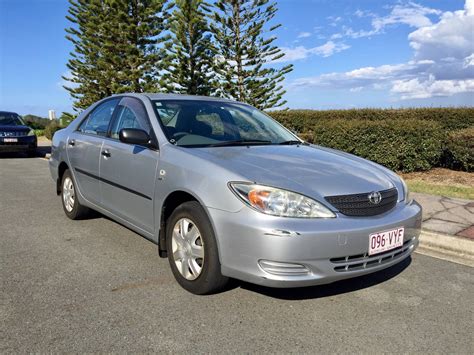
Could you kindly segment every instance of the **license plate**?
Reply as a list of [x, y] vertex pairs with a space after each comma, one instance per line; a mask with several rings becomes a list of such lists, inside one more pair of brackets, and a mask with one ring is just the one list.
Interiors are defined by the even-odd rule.
[[395, 229], [382, 232], [375, 233], [370, 235], [369, 240], [369, 249], [368, 254], [372, 255], [387, 251], [399, 247], [403, 245], [404, 233], [404, 227], [400, 227]]
[[6, 143], [14, 143], [18, 142], [18, 139], [16, 138], [5, 138], [2, 140]]

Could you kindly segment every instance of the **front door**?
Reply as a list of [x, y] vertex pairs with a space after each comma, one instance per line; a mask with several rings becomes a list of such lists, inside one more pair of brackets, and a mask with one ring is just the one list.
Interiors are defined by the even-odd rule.
[[66, 151], [77, 184], [80, 192], [85, 199], [95, 204], [100, 204], [100, 187], [99, 183], [100, 169], [100, 154], [104, 140], [104, 137], [107, 133], [109, 124], [115, 108], [120, 100], [120, 98], [105, 101], [97, 106], [85, 119], [81, 124], [78, 130], [70, 134], [66, 142], [67, 146]]
[[151, 136], [151, 127], [146, 110], [141, 101], [135, 98], [125, 97], [120, 101], [112, 123], [109, 138], [104, 140], [100, 158], [100, 174], [101, 178], [100, 187], [102, 199], [102, 205], [113, 213], [140, 228], [150, 233], [154, 233], [154, 193], [159, 155], [158, 151], [141, 146], [122, 143], [118, 140], [120, 130], [126, 128], [136, 128], [146, 130]]

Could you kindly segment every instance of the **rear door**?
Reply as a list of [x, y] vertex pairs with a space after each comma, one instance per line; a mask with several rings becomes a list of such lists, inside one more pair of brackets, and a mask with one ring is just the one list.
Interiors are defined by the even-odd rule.
[[119, 133], [122, 128], [134, 128], [143, 129], [153, 137], [150, 122], [144, 105], [138, 98], [126, 97], [120, 101], [110, 129], [109, 138], [105, 140], [103, 145], [100, 166], [102, 205], [113, 213], [140, 228], [150, 233], [154, 233], [154, 206], [153, 201], [159, 155], [158, 151], [141, 146], [123, 143], [119, 141]]
[[100, 204], [100, 186], [99, 182], [100, 172], [100, 152], [114, 111], [121, 98], [115, 98], [106, 101], [98, 105], [85, 119], [80, 125], [78, 130], [69, 135], [67, 143], [67, 155], [77, 184], [82, 195], [89, 201], [96, 204]]

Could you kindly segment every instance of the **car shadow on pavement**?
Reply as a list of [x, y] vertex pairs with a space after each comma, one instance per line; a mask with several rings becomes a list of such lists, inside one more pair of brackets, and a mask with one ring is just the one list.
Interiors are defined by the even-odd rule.
[[396, 276], [406, 269], [411, 263], [411, 256], [399, 263], [386, 269], [370, 274], [350, 279], [338, 281], [330, 284], [297, 288], [271, 288], [244, 282], [238, 282], [240, 287], [246, 290], [258, 293], [270, 297], [286, 300], [295, 300], [314, 299], [348, 293], [373, 286], [387, 281]]

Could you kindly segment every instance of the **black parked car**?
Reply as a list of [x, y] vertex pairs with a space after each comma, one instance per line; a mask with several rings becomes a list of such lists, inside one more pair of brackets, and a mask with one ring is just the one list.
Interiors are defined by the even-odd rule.
[[24, 152], [31, 156], [35, 156], [37, 147], [37, 138], [33, 129], [27, 126], [18, 114], [11, 112], [0, 111], [0, 152]]

